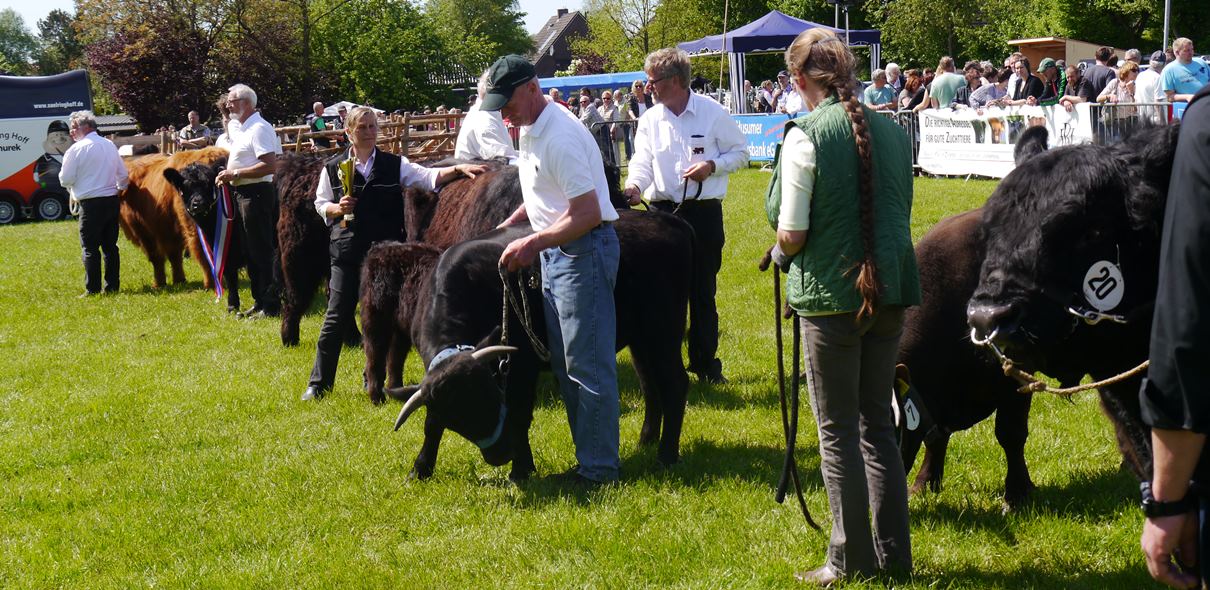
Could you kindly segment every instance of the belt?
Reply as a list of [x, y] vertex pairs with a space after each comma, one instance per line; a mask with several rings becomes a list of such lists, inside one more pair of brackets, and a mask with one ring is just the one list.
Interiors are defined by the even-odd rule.
[[272, 183], [272, 179], [265, 179], [265, 177], [261, 177], [256, 179], [236, 179], [231, 182], [232, 186], [238, 187], [245, 186], [268, 183]]

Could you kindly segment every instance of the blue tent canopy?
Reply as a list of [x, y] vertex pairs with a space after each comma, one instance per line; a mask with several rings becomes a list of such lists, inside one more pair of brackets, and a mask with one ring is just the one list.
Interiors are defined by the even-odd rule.
[[[847, 37], [849, 46], [867, 46], [870, 51], [871, 68], [877, 68], [880, 62], [881, 35], [879, 30], [843, 30], [792, 17], [774, 9], [755, 21], [721, 35], [708, 36], [695, 41], [679, 43], [678, 47], [692, 55], [726, 55], [729, 63], [731, 97], [744, 97], [743, 82], [745, 75], [745, 54], [781, 52], [788, 48], [799, 34], [808, 29], [819, 28], [834, 32], [841, 40]], [[744, 113], [750, 110], [746, 100], [732, 100], [730, 106], [732, 113]]]
[[543, 78], [538, 79], [544, 92], [556, 87], [565, 97], [572, 93], [578, 92], [581, 88], [600, 89], [613, 89], [630, 86], [635, 80], [646, 80], [648, 76], [643, 71], [585, 75], [576, 76]]
[[[691, 54], [708, 53], [753, 53], [779, 51], [784, 51], [802, 31], [812, 28], [822, 28], [833, 32], [843, 40], [846, 30], [798, 19], [775, 10], [750, 23], [721, 35], [708, 36], [698, 40], [678, 44], [679, 48]], [[880, 43], [880, 30], [848, 30], [849, 45], [868, 45]], [[726, 48], [722, 45], [725, 36]]]

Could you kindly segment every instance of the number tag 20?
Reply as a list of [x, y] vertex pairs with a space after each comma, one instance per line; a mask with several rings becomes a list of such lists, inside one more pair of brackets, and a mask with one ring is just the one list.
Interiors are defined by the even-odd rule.
[[1114, 309], [1121, 303], [1124, 294], [1125, 286], [1123, 274], [1117, 265], [1105, 260], [1094, 262], [1086, 273], [1082, 285], [1085, 298], [1096, 309], [1103, 312]]

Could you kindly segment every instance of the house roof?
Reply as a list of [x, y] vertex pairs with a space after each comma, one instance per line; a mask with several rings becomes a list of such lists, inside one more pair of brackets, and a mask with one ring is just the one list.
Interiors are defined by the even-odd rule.
[[133, 117], [123, 114], [117, 115], [104, 115], [95, 117], [98, 132], [104, 134], [132, 132], [137, 131], [137, 122]]
[[562, 36], [564, 31], [573, 21], [577, 15], [582, 14], [578, 11], [561, 11], [550, 18], [542, 28], [531, 37], [535, 48], [534, 53], [530, 56], [541, 56], [549, 49], [549, 45]]

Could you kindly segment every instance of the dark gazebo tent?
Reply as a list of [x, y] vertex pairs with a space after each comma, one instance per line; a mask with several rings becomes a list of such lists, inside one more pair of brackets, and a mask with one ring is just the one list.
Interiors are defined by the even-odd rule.
[[[876, 68], [880, 62], [880, 30], [851, 30], [839, 29], [799, 19], [775, 10], [750, 23], [720, 35], [708, 36], [698, 40], [677, 44], [692, 56], [727, 54], [730, 68], [730, 89], [732, 97], [743, 97], [743, 81], [745, 73], [745, 54], [775, 53], [784, 51], [802, 31], [812, 28], [822, 28], [833, 32], [842, 39], [847, 38], [848, 46], [868, 46], [871, 52], [870, 61], [872, 68]], [[732, 111], [739, 113], [747, 112], [746, 101], [732, 99]]]

